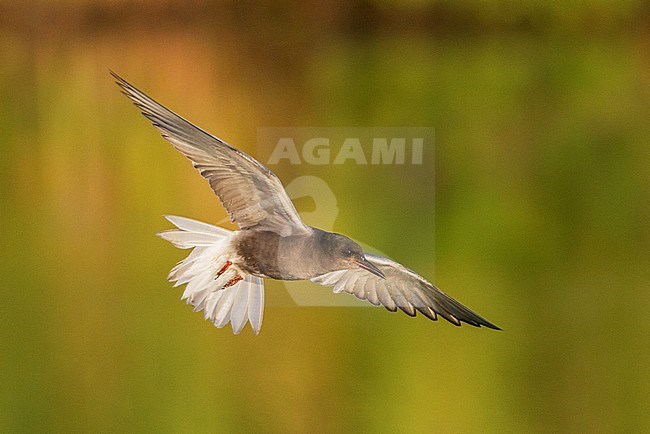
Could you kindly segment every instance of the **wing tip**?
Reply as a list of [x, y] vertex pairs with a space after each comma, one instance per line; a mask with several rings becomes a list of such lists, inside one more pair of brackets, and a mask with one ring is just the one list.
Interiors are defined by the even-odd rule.
[[187, 220], [187, 218], [179, 216], [168, 214], [163, 214], [162, 217], [171, 223], [178, 227], [175, 222], [183, 219]]
[[483, 327], [499, 331], [504, 330], [487, 320], [477, 315], [475, 318], [467, 319], [460, 319], [460, 321], [472, 326], [479, 328]]
[[109, 68], [109, 72], [111, 76], [113, 76], [116, 80], [120, 81], [124, 81], [115, 71]]
[[484, 327], [499, 331], [503, 331], [503, 329], [490, 322], [486, 320], [484, 320], [484, 322], [480, 324], [479, 323], [479, 327], [484, 326]]
[[111, 76], [115, 79], [115, 83], [121, 88], [123, 94], [127, 96], [129, 96], [127, 88], [131, 87], [131, 86], [127, 81], [114, 71], [112, 69], [108, 69]]

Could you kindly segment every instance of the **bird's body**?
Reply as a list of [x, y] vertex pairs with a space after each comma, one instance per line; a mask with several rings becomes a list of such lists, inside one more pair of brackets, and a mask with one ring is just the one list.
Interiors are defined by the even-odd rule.
[[359, 245], [346, 236], [317, 229], [303, 223], [278, 178], [258, 161], [206, 132], [162, 106], [112, 72], [123, 91], [173, 146], [193, 162], [194, 167], [206, 178], [233, 220], [242, 230], [232, 231], [182, 217], [166, 216], [178, 229], [162, 232], [160, 236], [180, 248], [194, 250], [171, 271], [168, 278], [177, 285], [188, 284], [182, 297], [198, 311], [203, 310], [205, 317], [221, 327], [230, 322], [235, 333], [240, 333], [248, 320], [257, 334], [261, 328], [264, 300], [263, 279], [294, 280], [309, 280], [334, 287], [334, 292], [347, 292], [374, 305], [382, 305], [393, 312], [399, 309], [414, 317], [418, 311], [434, 321], [439, 315], [458, 326], [463, 322], [479, 327], [498, 328], [444, 293], [413, 271], [387, 258], [364, 253]]
[[337, 267], [337, 261], [328, 254], [331, 250], [329, 246], [333, 243], [332, 238], [339, 234], [335, 234], [310, 227], [310, 232], [305, 234], [282, 236], [274, 232], [268, 231], [247, 230], [238, 232], [234, 241], [237, 254], [242, 258], [242, 268], [249, 273], [257, 276], [281, 280], [308, 280], [329, 272], [341, 269]]

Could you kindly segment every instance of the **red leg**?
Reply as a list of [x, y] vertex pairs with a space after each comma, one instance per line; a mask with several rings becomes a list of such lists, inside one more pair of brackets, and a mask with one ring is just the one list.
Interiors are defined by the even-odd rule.
[[230, 287], [234, 285], [238, 282], [244, 279], [243, 278], [241, 275], [236, 275], [236, 276], [229, 280], [229, 281], [224, 287], [224, 289]]
[[215, 279], [221, 276], [232, 264], [232, 262], [231, 261], [227, 261], [224, 265], [218, 272], [215, 277]]

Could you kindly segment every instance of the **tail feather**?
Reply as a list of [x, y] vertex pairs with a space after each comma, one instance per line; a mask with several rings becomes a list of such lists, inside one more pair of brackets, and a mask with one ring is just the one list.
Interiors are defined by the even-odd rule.
[[232, 236], [232, 232], [226, 229], [184, 217], [165, 215], [164, 217], [178, 228], [185, 231], [198, 233], [212, 235], [226, 239]]
[[258, 333], [261, 327], [263, 318], [264, 304], [264, 290], [263, 279], [253, 276], [247, 276], [243, 282], [249, 285], [248, 298], [248, 319], [253, 329]]
[[215, 318], [215, 311], [217, 304], [219, 300], [229, 288], [223, 290], [215, 292], [210, 293], [207, 298], [204, 311], [204, 319], [214, 322]]
[[242, 330], [248, 319], [247, 317], [248, 289], [245, 285], [237, 285], [238, 287], [237, 292], [232, 305], [230, 318], [232, 327], [234, 333], [237, 334]]
[[168, 281], [172, 282], [176, 281], [184, 275], [189, 269], [201, 256], [205, 251], [207, 247], [195, 247], [189, 255], [183, 260], [179, 261], [176, 265], [170, 272], [167, 278]]
[[197, 297], [199, 293], [205, 290], [211, 289], [211, 278], [210, 274], [206, 272], [196, 276], [195, 278], [189, 281], [181, 298], [181, 300], [187, 299], [187, 304], [191, 303], [194, 305]]
[[226, 325], [230, 320], [230, 315], [233, 303], [237, 292], [237, 287], [233, 286], [224, 290], [225, 292], [218, 302], [214, 312], [214, 322], [217, 327], [220, 328]]
[[157, 235], [173, 244], [176, 248], [187, 249], [202, 246], [207, 247], [215, 245], [215, 243], [223, 242], [226, 239], [212, 234], [206, 234], [195, 232], [189, 232], [181, 230], [169, 230], [167, 231], [159, 232]]
[[[175, 216], [164, 216], [178, 228], [156, 234], [181, 249], [193, 249], [189, 255], [172, 269], [168, 276], [168, 281], [175, 282], [175, 286], [187, 284], [181, 299], [194, 307], [195, 312], [203, 310], [205, 319], [211, 321], [219, 328], [230, 322], [234, 333], [240, 333], [248, 321], [255, 333], [259, 333], [262, 324], [264, 301], [263, 279], [242, 273], [233, 262], [234, 253], [231, 248], [231, 241], [235, 234], [231, 231], [187, 218]], [[237, 274], [244, 278], [232, 286], [227, 286]]]
[[247, 275], [244, 280], [233, 286], [208, 294], [204, 301], [204, 318], [213, 322], [219, 328], [225, 326], [230, 320], [234, 334], [239, 334], [248, 320], [257, 335], [262, 325], [264, 300], [263, 279], [253, 276]]

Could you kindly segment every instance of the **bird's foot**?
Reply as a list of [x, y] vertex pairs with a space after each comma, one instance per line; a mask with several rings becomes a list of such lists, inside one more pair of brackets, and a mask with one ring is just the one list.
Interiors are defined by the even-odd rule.
[[218, 278], [232, 265], [232, 262], [230, 261], [226, 261], [226, 262], [222, 268], [218, 271], [214, 279], [216, 280]]
[[238, 282], [242, 280], [243, 280], [243, 278], [240, 274], [237, 275], [228, 281], [228, 282], [224, 287], [224, 289], [230, 287], [234, 285]]

